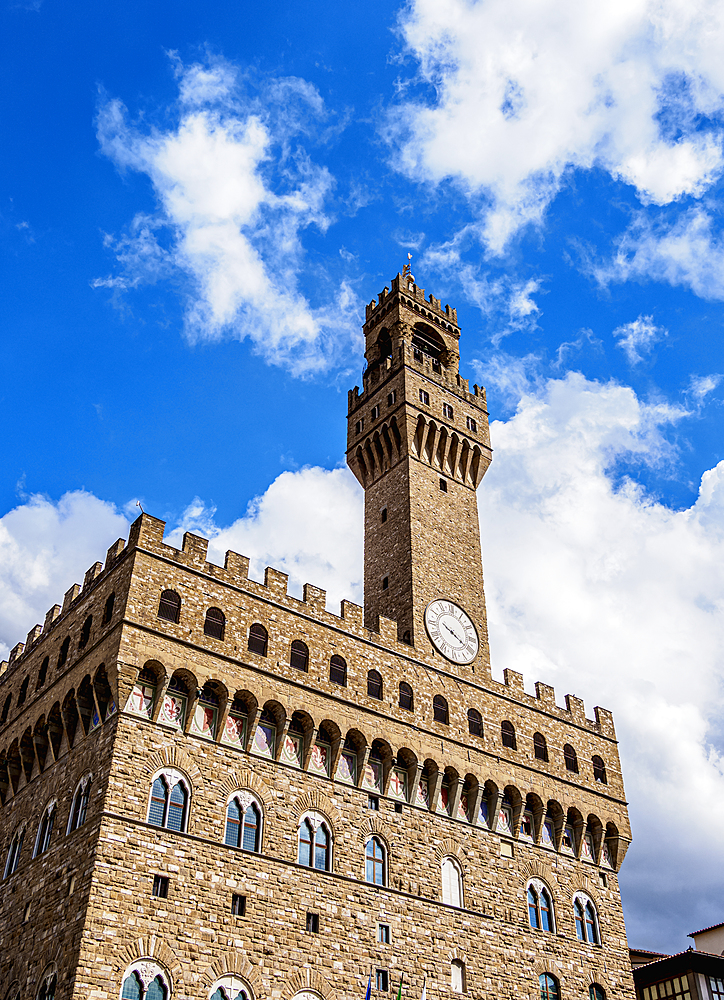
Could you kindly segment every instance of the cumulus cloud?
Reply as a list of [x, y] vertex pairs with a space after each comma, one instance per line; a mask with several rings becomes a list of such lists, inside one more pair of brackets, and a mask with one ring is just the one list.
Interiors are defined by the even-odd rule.
[[[672, 511], [618, 472], [641, 463], [665, 471], [677, 458], [666, 431], [689, 417], [683, 407], [642, 402], [630, 388], [614, 383], [600, 384], [577, 374], [531, 383], [524, 366], [512, 375], [508, 386], [519, 393], [515, 415], [491, 425], [495, 459], [480, 488], [479, 499], [494, 674], [509, 666], [523, 673], [529, 691], [537, 679], [555, 685], [559, 704], [567, 692], [584, 698], [590, 716], [596, 704], [614, 711], [634, 836], [621, 876], [629, 937], [635, 946], [671, 950], [686, 947], [685, 932], [718, 921], [724, 884], [721, 862], [721, 831], [724, 826], [724, 731], [721, 724], [724, 678], [724, 462], [703, 474], [698, 495], [688, 508]], [[252, 575], [260, 578], [267, 563], [288, 572], [292, 589], [298, 593], [305, 581], [327, 588], [330, 608], [343, 596], [361, 601], [362, 557], [362, 492], [345, 469], [308, 468], [281, 474], [232, 526], [217, 526], [213, 509], [195, 500], [169, 538], [178, 545], [182, 529], [195, 530], [211, 538], [211, 557], [220, 563], [227, 547], [252, 557]], [[0, 520], [1, 641], [12, 646], [126, 527], [116, 509], [86, 494], [70, 494], [57, 505], [36, 497]], [[502, 355], [495, 370], [503, 379]]]
[[630, 365], [635, 365], [643, 361], [644, 354], [649, 353], [655, 344], [666, 336], [668, 331], [654, 324], [652, 316], [645, 316], [641, 315], [635, 320], [620, 326], [613, 331], [613, 335], [619, 347], [625, 352]]
[[724, 377], [722, 374], [713, 373], [705, 376], [691, 376], [690, 382], [689, 391], [696, 401], [700, 403], [712, 392], [718, 387]]
[[698, 205], [682, 213], [672, 221], [651, 219], [640, 213], [617, 241], [615, 252], [609, 261], [588, 264], [588, 269], [601, 285], [632, 280], [646, 281], [651, 280], [688, 288], [698, 296], [707, 300], [724, 301], [724, 240], [711, 214]]
[[326, 207], [335, 182], [326, 168], [315, 164], [300, 145], [299, 137], [324, 120], [326, 112], [317, 90], [299, 78], [268, 80], [261, 95], [251, 100], [245, 92], [234, 67], [220, 59], [186, 67], [175, 59], [179, 91], [177, 104], [167, 112], [173, 123], [162, 127], [131, 121], [121, 100], [102, 97], [96, 123], [100, 148], [122, 171], [131, 170], [148, 176], [158, 205], [155, 214], [139, 213], [121, 236], [106, 236], [106, 244], [118, 260], [115, 274], [95, 279], [93, 285], [121, 292], [145, 282], [181, 276], [186, 290], [185, 333], [190, 342], [228, 337], [249, 338], [257, 351], [269, 361], [303, 375], [326, 367], [342, 347], [358, 341], [358, 300], [347, 282], [331, 290], [324, 307], [313, 307], [299, 287], [304, 268], [303, 231], [312, 225], [324, 233], [331, 221]]
[[722, 171], [722, 129], [712, 122], [723, 108], [724, 72], [720, 54], [724, 40], [724, 15], [716, 0], [681, 3], [676, 0], [617, 0], [603, 5], [590, 0], [488, 0], [484, 4], [458, 0], [414, 0], [404, 8], [399, 24], [405, 48], [416, 64], [422, 97], [406, 96], [389, 116], [388, 137], [395, 146], [395, 164], [416, 180], [436, 183], [448, 179], [458, 182], [481, 209], [481, 234], [490, 252], [501, 253], [511, 236], [525, 224], [539, 222], [570, 169], [598, 167], [633, 187], [643, 203], [666, 204], [685, 195], [699, 197]]
[[227, 527], [218, 527], [214, 511], [197, 498], [185, 511], [180, 524], [168, 537], [170, 543], [180, 546], [183, 531], [190, 530], [210, 538], [209, 559], [223, 565], [224, 553], [229, 549], [250, 557], [250, 574], [261, 581], [266, 566], [271, 566], [289, 574], [289, 590], [301, 597], [303, 584], [307, 582], [327, 590], [328, 607], [337, 614], [342, 598], [362, 603], [363, 493], [356, 480], [346, 467], [329, 470], [317, 467], [307, 467], [298, 471], [282, 473], [261, 496], [254, 498], [243, 516]]
[[84, 491], [67, 492], [56, 504], [44, 496], [35, 495], [0, 518], [0, 659], [6, 659], [8, 652], [18, 641], [24, 641], [28, 631], [37, 623], [43, 624], [45, 612], [56, 603], [62, 604], [63, 595], [74, 582], [82, 584], [85, 571], [97, 561], [102, 560], [108, 547], [119, 537], [127, 537], [128, 522], [115, 507]]

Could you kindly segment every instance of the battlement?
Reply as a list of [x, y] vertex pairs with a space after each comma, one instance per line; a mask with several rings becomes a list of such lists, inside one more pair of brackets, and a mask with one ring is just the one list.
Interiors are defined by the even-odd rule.
[[[127, 544], [120, 538], [108, 549], [105, 564], [97, 562], [85, 573], [83, 587], [75, 584], [66, 591], [62, 606], [56, 604], [47, 612], [43, 626], [35, 625], [28, 634], [27, 639], [13, 647], [8, 660], [0, 664], [0, 687], [13, 677], [19, 667], [45, 637], [59, 627], [121, 559], [140, 549], [267, 601], [299, 611], [325, 624], [359, 639], [387, 647], [397, 655], [423, 664], [425, 668], [444, 675], [450, 672], [425, 650], [398, 640], [398, 623], [380, 615], [376, 630], [364, 626], [364, 608], [348, 600], [342, 600], [338, 616], [326, 609], [326, 590], [308, 583], [304, 585], [301, 599], [288, 594], [288, 574], [269, 566], [265, 570], [263, 583], [249, 579], [250, 558], [230, 550], [226, 552], [223, 567], [207, 560], [209, 540], [189, 532], [184, 533], [181, 550], [164, 542], [165, 522], [144, 512], [131, 524]], [[523, 674], [506, 668], [503, 683], [488, 677], [470, 682], [529, 708], [537, 708], [566, 722], [616, 740], [612, 713], [598, 706], [594, 707], [594, 719], [587, 718], [583, 701], [572, 695], [565, 695], [565, 707], [558, 706], [553, 688], [541, 682], [535, 682], [535, 696], [525, 693]]]
[[453, 330], [452, 327], [458, 328], [457, 310], [448, 305], [442, 306], [441, 300], [436, 298], [431, 293], [426, 300], [424, 288], [419, 288], [412, 277], [398, 273], [391, 281], [391, 288], [385, 287], [379, 294], [377, 300], [373, 299], [365, 308], [365, 333], [368, 329], [367, 322], [372, 327], [393, 298], [397, 299], [401, 296], [410, 297], [422, 315], [434, 321], [435, 319], [444, 320], [450, 331], [459, 333], [459, 329]]

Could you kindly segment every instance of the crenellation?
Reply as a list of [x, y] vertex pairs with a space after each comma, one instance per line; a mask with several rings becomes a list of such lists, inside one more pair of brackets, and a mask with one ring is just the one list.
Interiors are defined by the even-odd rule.
[[264, 587], [272, 594], [275, 599], [280, 600], [287, 597], [288, 587], [288, 575], [271, 567], [266, 567], [264, 574]]
[[76, 582], [65, 592], [61, 613], [62, 616], [67, 612], [72, 604], [81, 593], [81, 588]]
[[99, 561], [93, 564], [85, 573], [84, 580], [82, 587], [83, 593], [87, 590], [103, 571], [103, 564]]
[[547, 710], [554, 712], [559, 710], [555, 698], [555, 691], [553, 687], [540, 681], [535, 681], [535, 698], [540, 701]]
[[503, 672], [504, 676], [504, 684], [517, 699], [522, 701], [525, 695], [524, 686], [524, 677], [521, 673], [509, 668], [505, 668]]
[[31, 647], [43, 633], [43, 626], [37, 624], [27, 633], [26, 644], [26, 648], [28, 651]]
[[248, 579], [250, 559], [231, 550], [227, 550], [225, 554], [224, 569], [227, 575], [227, 579], [233, 584], [240, 586], [246, 583]]
[[104, 569], [109, 569], [114, 562], [119, 558], [125, 546], [125, 541], [122, 537], [112, 544], [107, 551]]
[[303, 603], [307, 605], [316, 612], [324, 612], [326, 608], [326, 591], [305, 582], [303, 589]]
[[23, 642], [19, 642], [9, 651], [9, 665], [13, 665], [14, 662], [22, 655], [25, 645]]
[[61, 614], [61, 605], [55, 604], [47, 611], [44, 621], [43, 628], [43, 632], [46, 633]]
[[342, 600], [341, 605], [341, 618], [349, 625], [357, 628], [361, 628], [363, 624], [364, 609], [361, 606], [347, 600]]
[[208, 539], [190, 532], [185, 532], [183, 536], [182, 547], [182, 552], [192, 564], [201, 568], [205, 568], [207, 561], [208, 543]]
[[579, 726], [584, 726], [592, 722], [586, 718], [584, 702], [579, 698], [568, 693], [565, 697], [566, 709], [571, 715], [573, 719]]

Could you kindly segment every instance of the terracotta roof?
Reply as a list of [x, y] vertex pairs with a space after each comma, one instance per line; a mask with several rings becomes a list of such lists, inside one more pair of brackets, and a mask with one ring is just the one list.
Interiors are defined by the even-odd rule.
[[719, 928], [724, 927], [724, 922], [723, 922], [704, 928], [701, 930], [692, 932], [686, 936], [690, 937], [694, 937], [699, 934], [712, 930]]

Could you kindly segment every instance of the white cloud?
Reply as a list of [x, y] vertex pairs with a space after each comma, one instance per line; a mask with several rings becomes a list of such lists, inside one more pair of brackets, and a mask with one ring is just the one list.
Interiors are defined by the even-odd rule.
[[715, 231], [713, 218], [700, 206], [685, 211], [671, 223], [657, 223], [640, 214], [618, 240], [616, 250], [611, 260], [602, 264], [589, 264], [589, 272], [603, 285], [635, 279], [643, 281], [652, 280], [689, 288], [698, 296], [707, 300], [724, 300], [724, 240], [720, 232]]
[[298, 471], [282, 473], [261, 496], [254, 498], [244, 515], [228, 527], [220, 528], [215, 524], [215, 511], [198, 498], [186, 510], [179, 526], [167, 536], [170, 543], [180, 546], [183, 531], [190, 530], [210, 538], [209, 559], [223, 565], [225, 551], [229, 549], [251, 557], [250, 574], [254, 579], [263, 579], [264, 567], [271, 566], [290, 575], [289, 589], [299, 597], [306, 582], [327, 590], [327, 604], [337, 615], [342, 598], [362, 603], [363, 494], [354, 477], [346, 468], [328, 470], [317, 467], [307, 467]]
[[721, 382], [724, 377], [722, 374], [710, 374], [703, 376], [692, 376], [690, 382], [689, 390], [699, 404], [701, 403], [707, 395], [715, 390]]
[[24, 639], [35, 623], [43, 624], [46, 612], [55, 604], [62, 604], [63, 594], [76, 582], [82, 585], [85, 571], [97, 561], [104, 559], [107, 548], [119, 537], [127, 538], [128, 522], [113, 506], [84, 491], [68, 492], [56, 503], [42, 496], [34, 496], [0, 518], [0, 659], [7, 658], [8, 650]]
[[716, 116], [723, 104], [724, 70], [720, 55], [724, 42], [724, 14], [716, 0], [682, 3], [678, 0], [614, 0], [603, 5], [592, 0], [487, 0], [483, 4], [464, 0], [411, 0], [400, 17], [400, 29], [406, 49], [419, 66], [419, 77], [434, 98], [407, 98], [392, 111], [388, 136], [395, 145], [395, 164], [422, 183], [457, 180], [481, 208], [481, 233], [490, 252], [499, 253], [519, 227], [539, 221], [571, 169], [601, 167], [613, 177], [632, 185], [643, 203], [665, 204], [684, 195], [700, 196], [722, 170], [722, 135], [718, 127], [702, 128], [702, 116]]
[[689, 509], [674, 511], [655, 501], [629, 480], [616, 488], [615, 464], [622, 460], [662, 464], [672, 458], [660, 425], [683, 418], [683, 410], [644, 405], [628, 387], [591, 383], [579, 375], [568, 375], [524, 396], [513, 419], [491, 426], [495, 457], [479, 493], [493, 664], [497, 674], [507, 665], [524, 673], [528, 690], [539, 679], [555, 685], [559, 703], [566, 692], [585, 698], [589, 715], [596, 703], [614, 711], [635, 838], [621, 875], [631, 944], [651, 948], [684, 948], [686, 932], [721, 919], [719, 901], [724, 885], [721, 862], [721, 830], [724, 823], [724, 776], [721, 720], [724, 660], [724, 462], [704, 474], [698, 499]]
[[[637, 946], [666, 949], [686, 947], [685, 932], [718, 921], [723, 885], [720, 832], [724, 827], [723, 708], [724, 654], [724, 462], [703, 474], [698, 498], [686, 509], [672, 511], [618, 473], [621, 463], [642, 463], [665, 470], [677, 458], [665, 431], [688, 416], [682, 407], [643, 403], [629, 387], [592, 382], [577, 374], [530, 385], [523, 367], [510, 378], [520, 397], [514, 417], [491, 425], [495, 459], [481, 486], [479, 498], [494, 674], [509, 666], [524, 673], [528, 691], [537, 679], [555, 685], [560, 704], [566, 692], [583, 697], [590, 715], [595, 704], [611, 709], [615, 716], [635, 838], [621, 875], [630, 941]], [[253, 575], [260, 578], [267, 563], [288, 572], [295, 593], [307, 581], [327, 589], [330, 608], [343, 596], [360, 601], [362, 570], [362, 492], [347, 470], [305, 469], [281, 474], [232, 526], [220, 528], [202, 501], [195, 501], [169, 539], [178, 544], [184, 527], [211, 537], [211, 556], [220, 563], [227, 547], [252, 557]], [[70, 494], [57, 505], [35, 498], [0, 520], [0, 640], [12, 646], [106, 548], [127, 524], [113, 508], [86, 494]], [[497, 365], [498, 378], [504, 379], [502, 354]]]
[[302, 375], [328, 366], [342, 347], [359, 341], [357, 299], [346, 282], [331, 290], [328, 305], [314, 309], [299, 288], [305, 259], [300, 234], [311, 225], [325, 232], [331, 221], [325, 207], [335, 182], [325, 167], [316, 166], [292, 139], [325, 116], [320, 94], [309, 84], [296, 78], [269, 81], [263, 99], [252, 102], [245, 98], [233, 67], [220, 60], [184, 67], [176, 60], [180, 106], [172, 110], [175, 123], [162, 129], [131, 123], [121, 101], [105, 99], [98, 112], [98, 134], [101, 150], [122, 170], [140, 171], [150, 179], [159, 209], [153, 216], [139, 212], [124, 236], [106, 238], [120, 265], [119, 273], [93, 281], [94, 287], [112, 287], [117, 291], [176, 274], [187, 278], [185, 333], [191, 342], [231, 336], [249, 339], [266, 359]]
[[613, 336], [617, 339], [617, 344], [625, 353], [630, 365], [635, 365], [643, 361], [643, 355], [650, 352], [654, 345], [669, 334], [667, 330], [654, 324], [652, 316], [645, 316], [641, 315], [635, 320], [617, 327], [613, 332]]

